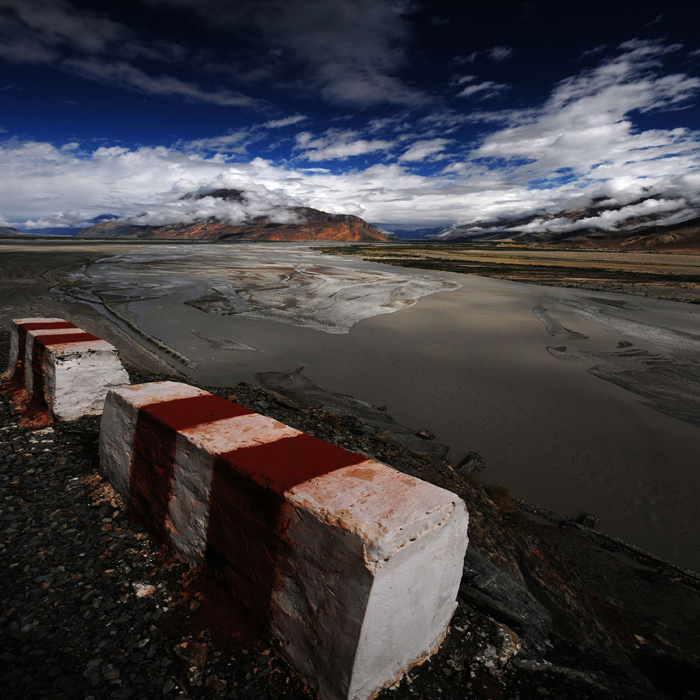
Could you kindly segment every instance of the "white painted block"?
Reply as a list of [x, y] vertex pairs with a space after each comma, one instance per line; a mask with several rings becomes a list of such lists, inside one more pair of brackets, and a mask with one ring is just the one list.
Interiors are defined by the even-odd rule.
[[134, 433], [139, 409], [143, 406], [176, 399], [202, 395], [205, 391], [177, 382], [166, 381], [161, 382], [122, 387], [110, 390], [106, 397], [100, 427], [100, 439], [99, 448], [101, 473], [107, 479], [124, 501], [128, 503], [130, 498], [129, 477], [132, 458]]
[[[85, 333], [81, 328], [74, 327], [63, 329], [31, 329], [26, 332], [24, 365], [25, 379], [25, 388], [30, 395], [35, 394], [35, 380], [41, 380], [45, 377], [46, 361], [51, 353], [45, 352], [39, 367], [35, 367], [34, 348], [36, 337], [45, 338], [54, 336], [81, 336]], [[113, 347], [104, 341], [99, 341], [105, 343], [105, 347]], [[41, 372], [41, 377], [38, 376], [37, 372]]]
[[100, 446], [102, 472], [157, 536], [170, 543], [179, 557], [193, 565], [217, 566], [232, 595], [253, 614], [263, 617], [283, 655], [323, 700], [367, 700], [436, 650], [445, 635], [454, 610], [467, 542], [468, 518], [463, 501], [450, 492], [324, 442], [188, 385], [167, 382], [119, 389], [108, 393], [102, 420]]
[[218, 455], [258, 444], [264, 444], [285, 438], [297, 436], [302, 433], [271, 418], [252, 413], [184, 429], [179, 432], [173, 480], [173, 492], [168, 511], [168, 527], [171, 545], [180, 558], [194, 566], [203, 564], [207, 541], [209, 503], [214, 461]]
[[119, 359], [115, 347], [61, 319], [22, 319], [15, 325], [18, 331], [16, 368], [19, 368], [20, 345], [24, 345], [23, 369], [24, 373], [24, 387], [29, 395], [40, 405], [45, 405], [51, 416], [61, 420], [73, 420], [85, 415], [97, 415], [101, 413], [105, 397], [109, 389], [129, 383], [129, 378]]
[[24, 362], [25, 354], [26, 326], [46, 328], [56, 324], [69, 324], [64, 319], [54, 318], [33, 318], [12, 319], [10, 342], [9, 359], [7, 369], [3, 375], [3, 379], [13, 380], [19, 384], [24, 385]]
[[468, 516], [463, 501], [450, 492], [404, 474], [376, 462], [366, 461], [305, 482], [287, 492], [281, 526], [289, 545], [279, 569], [281, 583], [272, 593], [273, 631], [291, 665], [315, 685], [321, 697], [330, 700], [364, 700], [399, 679], [412, 666], [425, 660], [442, 642], [454, 611], [467, 543]]

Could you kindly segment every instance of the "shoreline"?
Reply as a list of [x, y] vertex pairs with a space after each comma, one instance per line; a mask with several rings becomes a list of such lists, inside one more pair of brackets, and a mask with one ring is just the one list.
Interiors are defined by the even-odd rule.
[[[11, 639], [4, 660], [17, 670], [10, 688], [30, 692], [56, 686], [70, 697], [174, 697], [181, 691], [194, 697], [249, 697], [258, 692], [292, 700], [303, 697], [303, 690], [267, 642], [241, 638], [223, 642], [196, 612], [203, 601], [191, 574], [129, 521], [124, 507], [97, 474], [97, 421], [94, 417], [57, 425], [36, 433], [19, 428], [0, 395], [3, 431], [0, 435], [0, 489], [6, 496], [1, 516], [12, 515], [3, 547], [14, 575], [4, 579], [2, 593], [12, 606], [3, 619], [1, 634]], [[398, 688], [381, 692], [380, 697], [400, 699], [441, 696], [447, 700], [490, 697], [478, 689], [498, 687], [505, 697], [539, 698], [543, 688], [556, 697], [598, 698], [676, 698], [663, 675], [663, 658], [673, 658], [682, 677], [690, 678], [700, 667], [700, 642], [693, 623], [694, 609], [700, 615], [700, 596], [696, 586], [675, 571], [618, 559], [583, 538], [580, 527], [541, 525], [519, 512], [520, 503], [502, 488], [482, 484], [465, 470], [455, 469], [442, 459], [419, 455], [364, 431], [360, 420], [301, 406], [281, 393], [242, 383], [237, 386], [207, 389], [347, 449], [357, 451], [454, 492], [464, 498], [470, 513], [470, 542], [458, 610], [446, 641], [429, 662], [412, 670]], [[61, 613], [65, 605], [78, 607], [81, 631], [74, 632], [71, 659], [48, 654], [58, 672], [27, 680], [44, 657], [31, 654], [63, 631], [72, 619]], [[129, 368], [133, 383], [174, 378]], [[6, 363], [7, 333], [0, 334], [0, 363]], [[120, 656], [120, 646], [107, 645], [112, 629], [129, 656]], [[134, 673], [132, 659], [143, 655], [138, 668], [159, 670]], [[655, 636], [659, 622], [663, 628], [663, 642]], [[83, 518], [81, 526], [70, 525], [78, 513]], [[72, 532], [82, 532], [77, 549]], [[62, 483], [79, 485], [55, 490]]]

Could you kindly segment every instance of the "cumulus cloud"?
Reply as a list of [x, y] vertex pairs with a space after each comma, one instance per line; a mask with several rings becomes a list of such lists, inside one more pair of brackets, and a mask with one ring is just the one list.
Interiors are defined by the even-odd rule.
[[0, 145], [0, 188], [6, 195], [3, 214], [17, 225], [71, 209], [78, 209], [88, 218], [105, 212], [131, 218], [145, 212], [142, 222], [169, 221], [189, 217], [199, 207], [214, 207], [202, 211], [235, 217], [236, 207], [217, 208], [217, 204], [180, 200], [190, 193], [205, 194], [221, 188], [260, 192], [260, 208], [246, 210], [249, 214], [269, 212], [276, 207], [309, 206], [333, 213], [352, 213], [372, 221], [434, 222], [437, 218], [446, 224], [466, 213], [459, 196], [468, 190], [444, 180], [445, 190], [441, 191], [433, 179], [415, 174], [397, 164], [379, 165], [343, 173], [333, 173], [321, 168], [288, 168], [257, 157], [245, 163], [224, 163], [219, 160], [189, 153], [175, 148], [142, 148], [102, 147], [93, 151], [67, 150], [42, 142], [7, 142]]
[[[304, 205], [335, 213], [355, 213], [370, 221], [428, 225], [465, 224], [510, 216], [541, 215], [536, 226], [569, 226], [552, 218], [563, 209], [589, 205], [597, 198], [606, 198], [608, 213], [599, 210], [585, 225], [625, 226], [646, 215], [664, 223], [690, 217], [700, 209], [700, 132], [685, 128], [641, 128], [636, 121], [638, 113], [680, 109], [700, 94], [700, 80], [687, 74], [664, 72], [663, 60], [681, 49], [650, 42], [625, 42], [617, 54], [556, 84], [545, 102], [522, 110], [491, 111], [487, 130], [471, 148], [459, 142], [458, 127], [474, 115], [444, 109], [413, 121], [403, 114], [369, 123], [366, 129], [332, 129], [317, 135], [307, 130], [296, 135], [291, 159], [273, 162], [235, 151], [258, 133], [270, 133], [264, 125], [170, 147], [128, 149], [117, 145], [90, 149], [74, 142], [62, 146], [32, 141], [7, 141], [0, 145], [0, 191], [4, 192], [2, 217], [19, 224], [77, 210], [88, 218], [105, 212], [132, 217], [146, 211], [150, 221], [202, 215], [241, 217], [240, 209], [214, 201], [182, 199], [187, 193], [205, 194], [221, 187], [253, 192], [247, 214]], [[386, 161], [363, 169], [352, 156], [377, 153]], [[423, 175], [422, 163], [439, 158], [446, 164], [439, 174]], [[296, 167], [320, 161], [330, 161], [325, 167]], [[230, 162], [224, 153], [233, 153], [239, 162]]]
[[301, 215], [288, 207], [300, 206], [300, 202], [277, 189], [272, 190], [258, 183], [248, 182], [239, 199], [228, 199], [212, 196], [211, 193], [222, 189], [232, 189], [233, 184], [240, 184], [240, 178], [229, 178], [224, 174], [213, 181], [199, 187], [196, 192], [172, 199], [170, 193], [158, 195], [160, 202], [156, 204], [152, 203], [148, 204], [148, 210], [130, 218], [131, 222], [137, 225], [147, 225], [190, 224], [209, 220], [236, 225], [247, 223], [259, 217], [266, 217], [271, 223], [300, 223], [304, 220]]
[[53, 216], [43, 217], [36, 221], [30, 220], [23, 222], [23, 228], [30, 230], [38, 228], [65, 228], [86, 225], [86, 217], [82, 215], [80, 211], [76, 210], [68, 210]]

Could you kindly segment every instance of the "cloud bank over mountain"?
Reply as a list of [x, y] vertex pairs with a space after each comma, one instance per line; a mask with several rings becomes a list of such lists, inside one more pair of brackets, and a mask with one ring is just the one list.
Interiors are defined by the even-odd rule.
[[[0, 0], [0, 57], [18, 70], [59, 72], [72, 85], [96, 85], [102, 102], [82, 103], [79, 117], [108, 103], [118, 121], [138, 115], [138, 128], [129, 137], [111, 138], [78, 126], [64, 138], [50, 137], [50, 128], [6, 129], [0, 147], [0, 190], [5, 196], [1, 214], [9, 224], [28, 228], [76, 226], [105, 211], [151, 224], [184, 223], [205, 215], [232, 223], [299, 205], [361, 216], [367, 221], [430, 226], [464, 225], [506, 217], [544, 215], [529, 225], [548, 227], [579, 225], [550, 218], [558, 211], [606, 198], [612, 209], [589, 223], [594, 226], [623, 226], [654, 206], [662, 222], [672, 222], [695, 215], [700, 193], [700, 135], [695, 118], [700, 90], [698, 45], [650, 35], [665, 22], [652, 17], [623, 41], [592, 44], [551, 68], [550, 82], [520, 67], [528, 47], [500, 40], [466, 46], [457, 40], [466, 32], [468, 16], [407, 0], [267, 0], [233, 3], [222, 0], [146, 0], [142, 22], [111, 2], [102, 10], [84, 0]], [[185, 193], [237, 188], [249, 194], [244, 202], [181, 199]], [[516, 2], [514, 29], [535, 10]], [[23, 87], [6, 83], [4, 93], [21, 102]], [[169, 105], [164, 117], [150, 124], [146, 116]], [[115, 94], [132, 101], [119, 106]]]

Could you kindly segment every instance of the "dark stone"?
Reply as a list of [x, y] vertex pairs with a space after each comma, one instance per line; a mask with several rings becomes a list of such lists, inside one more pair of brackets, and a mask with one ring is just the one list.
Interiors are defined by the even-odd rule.
[[427, 430], [421, 430], [416, 433], [416, 436], [422, 439], [427, 440], [433, 440], [435, 439], [435, 435], [429, 431]]
[[582, 513], [576, 520], [576, 522], [586, 527], [592, 528], [596, 526], [600, 520], [600, 517], [591, 513]]
[[457, 465], [457, 470], [463, 470], [471, 474], [474, 474], [479, 472], [486, 468], [486, 466], [481, 456], [475, 452], [469, 452]]
[[511, 627], [520, 635], [524, 650], [545, 650], [546, 640], [552, 626], [552, 618], [549, 612], [530, 592], [524, 584], [493, 563], [485, 556], [469, 548], [465, 557], [464, 574], [459, 591], [459, 597], [478, 610]]

